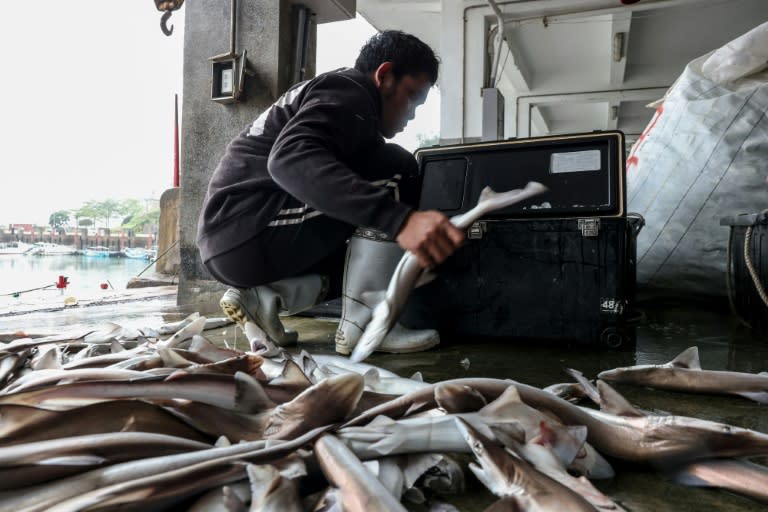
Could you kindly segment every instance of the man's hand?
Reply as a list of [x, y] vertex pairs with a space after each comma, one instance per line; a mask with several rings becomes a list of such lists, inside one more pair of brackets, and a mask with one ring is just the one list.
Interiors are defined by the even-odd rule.
[[465, 233], [452, 225], [447, 217], [438, 211], [432, 210], [428, 211], [413, 211], [407, 218], [396, 238], [397, 243], [404, 249], [413, 253], [423, 268], [430, 269], [441, 263], [452, 254], [461, 246], [465, 238]]

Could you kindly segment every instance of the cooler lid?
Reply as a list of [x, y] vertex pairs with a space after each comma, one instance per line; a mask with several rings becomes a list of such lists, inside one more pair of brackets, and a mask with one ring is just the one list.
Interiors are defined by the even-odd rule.
[[416, 151], [422, 183], [419, 207], [424, 210], [436, 209], [450, 216], [464, 212], [476, 205], [481, 189], [488, 185], [498, 192], [524, 187], [528, 181], [537, 181], [548, 187], [548, 191], [529, 200], [495, 212], [492, 216], [505, 218], [558, 217], [593, 215], [602, 216], [625, 216], [626, 191], [624, 176], [625, 149], [624, 134], [619, 131], [611, 131], [509, 140], [423, 148]]

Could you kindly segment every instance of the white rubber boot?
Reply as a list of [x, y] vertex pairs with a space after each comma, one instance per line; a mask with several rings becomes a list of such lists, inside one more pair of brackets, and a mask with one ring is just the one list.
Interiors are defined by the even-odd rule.
[[[346, 355], [351, 353], [360, 338], [376, 304], [376, 299], [369, 296], [368, 292], [377, 292], [386, 290], [393, 272], [404, 252], [395, 242], [389, 240], [381, 233], [368, 229], [358, 229], [350, 239], [347, 250], [344, 272], [342, 298], [342, 315], [335, 338], [336, 352]], [[377, 349], [378, 352], [401, 353], [417, 352], [429, 349], [439, 343], [439, 334], [434, 330], [409, 330], [400, 324], [396, 324]]]
[[323, 276], [312, 274], [282, 280], [266, 285], [243, 289], [232, 288], [227, 290], [220, 301], [220, 305], [226, 316], [243, 327], [247, 321], [253, 322], [261, 328], [274, 343], [281, 346], [291, 345], [298, 341], [298, 332], [285, 328], [279, 317], [291, 315], [308, 309], [320, 302], [327, 292], [327, 281]]

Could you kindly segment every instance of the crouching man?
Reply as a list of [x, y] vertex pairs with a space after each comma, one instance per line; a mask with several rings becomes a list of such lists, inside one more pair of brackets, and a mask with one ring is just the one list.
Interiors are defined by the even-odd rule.
[[[284, 346], [297, 342], [297, 333], [285, 329], [279, 317], [307, 310], [319, 302], [342, 296], [342, 317], [336, 337], [336, 352], [350, 354], [370, 317], [373, 305], [364, 292], [384, 290], [404, 249], [413, 252], [426, 269], [441, 263], [461, 245], [465, 236], [440, 212], [414, 210], [418, 192], [417, 165], [411, 153], [384, 140], [402, 131], [437, 80], [438, 62], [431, 48], [413, 36], [397, 31], [386, 31], [373, 36], [361, 50], [354, 67], [328, 72], [292, 87], [229, 144], [210, 181], [199, 220], [197, 241], [203, 262], [213, 277], [230, 286], [219, 303], [227, 316], [242, 325], [249, 320], [260, 326], [274, 343]], [[380, 346], [379, 351], [406, 352], [425, 350], [440, 342], [436, 330], [409, 330], [397, 325]]]

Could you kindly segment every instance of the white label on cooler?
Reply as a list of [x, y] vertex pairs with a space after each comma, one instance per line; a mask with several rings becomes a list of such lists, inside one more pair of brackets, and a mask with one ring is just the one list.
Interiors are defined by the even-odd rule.
[[601, 168], [601, 153], [599, 149], [594, 150], [578, 151], [573, 152], [555, 153], [551, 154], [550, 171], [553, 174], [592, 171], [599, 171]]

